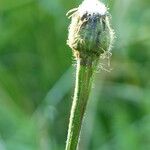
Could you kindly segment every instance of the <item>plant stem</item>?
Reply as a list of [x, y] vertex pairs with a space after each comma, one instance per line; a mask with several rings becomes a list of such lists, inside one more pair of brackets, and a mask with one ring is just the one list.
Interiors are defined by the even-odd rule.
[[97, 59], [85, 58], [77, 58], [77, 62], [76, 79], [75, 88], [73, 100], [70, 117], [68, 133], [67, 141], [66, 146], [66, 150], [76, 150], [78, 145], [80, 133], [82, 122], [86, 107], [89, 95], [90, 92], [93, 79], [93, 74], [97, 65]]

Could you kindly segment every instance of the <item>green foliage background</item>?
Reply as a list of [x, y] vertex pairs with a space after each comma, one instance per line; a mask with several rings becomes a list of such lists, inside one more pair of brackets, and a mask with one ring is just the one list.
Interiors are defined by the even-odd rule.
[[[72, 56], [72, 52], [66, 44], [67, 32], [69, 21], [65, 15], [68, 10], [77, 6], [81, 3], [81, 0], [67, 1], [69, 0], [0, 0], [0, 150], [63, 150], [65, 146], [69, 116], [72, 98], [75, 73], [74, 61]], [[111, 66], [113, 69], [110, 73], [100, 70], [96, 74], [95, 80], [88, 105], [87, 111], [82, 130], [80, 146], [80, 150], [150, 150], [150, 17], [149, 0], [108, 0], [104, 2], [109, 6], [112, 17], [112, 23], [116, 33], [116, 38], [113, 50], [113, 55], [111, 61]]]

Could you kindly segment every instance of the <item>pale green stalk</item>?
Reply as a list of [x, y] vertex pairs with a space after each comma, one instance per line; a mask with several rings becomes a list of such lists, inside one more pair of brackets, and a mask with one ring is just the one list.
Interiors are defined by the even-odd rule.
[[93, 75], [96, 67], [97, 65], [97, 59], [95, 60], [91, 60], [91, 58], [89, 58], [83, 59], [79, 58], [78, 57], [77, 62], [76, 79], [74, 95], [73, 100], [71, 111], [70, 119], [69, 124], [68, 134], [66, 146], [66, 150], [76, 150], [78, 145], [81, 128], [83, 118], [88, 100], [88, 99], [90, 92], [93, 79]]

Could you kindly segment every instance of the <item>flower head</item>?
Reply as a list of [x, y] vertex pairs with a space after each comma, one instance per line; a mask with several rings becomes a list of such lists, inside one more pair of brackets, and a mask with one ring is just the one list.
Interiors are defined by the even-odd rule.
[[97, 0], [84, 0], [81, 5], [77, 8], [70, 11], [68, 12], [75, 12], [70, 16], [71, 18], [71, 23], [69, 29], [68, 42], [67, 40], [68, 45], [72, 48], [76, 57], [86, 57], [90, 56], [91, 57], [95, 56], [98, 57], [106, 51], [110, 51], [113, 39], [113, 31], [110, 26], [109, 19], [110, 21], [107, 9], [103, 3]]

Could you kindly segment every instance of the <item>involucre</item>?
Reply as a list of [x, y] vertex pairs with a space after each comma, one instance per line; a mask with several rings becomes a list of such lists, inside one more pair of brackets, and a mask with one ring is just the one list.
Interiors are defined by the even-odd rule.
[[98, 57], [106, 51], [110, 51], [111, 49], [112, 44], [113, 40], [113, 31], [110, 26], [110, 16], [105, 5], [97, 0], [86, 0], [76, 9], [71, 10], [69, 13], [72, 11], [74, 13], [70, 16], [71, 18], [71, 23], [69, 27], [69, 32], [67, 44], [69, 45], [74, 52], [74, 55], [79, 58], [91, 56], [89, 57]]

